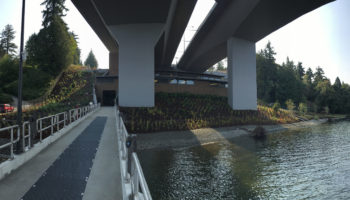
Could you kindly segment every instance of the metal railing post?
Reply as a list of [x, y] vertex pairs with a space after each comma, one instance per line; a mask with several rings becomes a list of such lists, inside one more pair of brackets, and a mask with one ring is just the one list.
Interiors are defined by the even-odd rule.
[[40, 142], [42, 142], [42, 120], [40, 119], [39, 123], [40, 121]]
[[13, 144], [13, 127], [11, 130], [11, 139], [10, 154], [10, 159], [14, 159]]
[[56, 117], [57, 129], [57, 133], [60, 129], [59, 127], [60, 123], [59, 118], [59, 114], [57, 114]]
[[52, 116], [51, 119], [51, 135], [53, 135], [54, 123], [54, 116]]

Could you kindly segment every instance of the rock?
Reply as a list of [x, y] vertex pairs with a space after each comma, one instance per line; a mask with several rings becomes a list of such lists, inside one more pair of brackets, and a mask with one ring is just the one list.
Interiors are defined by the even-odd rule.
[[255, 128], [252, 133], [254, 138], [257, 139], [265, 139], [266, 137], [266, 130], [261, 126], [259, 126]]

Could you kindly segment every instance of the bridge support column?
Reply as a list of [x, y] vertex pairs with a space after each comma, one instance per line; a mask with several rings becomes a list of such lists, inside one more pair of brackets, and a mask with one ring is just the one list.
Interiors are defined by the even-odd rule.
[[127, 107], [153, 107], [155, 103], [154, 102], [154, 49], [155, 45], [163, 27], [163, 24], [129, 24], [127, 25], [123, 25], [109, 26], [110, 30], [118, 42], [119, 46], [119, 62], [118, 95], [119, 105]]
[[227, 41], [228, 75], [228, 102], [232, 109], [237, 110], [257, 110], [257, 94], [256, 71], [256, 58], [255, 43], [241, 39], [232, 37]]
[[110, 52], [109, 55], [109, 75], [113, 75], [114, 76], [118, 75], [118, 53], [116, 52]]

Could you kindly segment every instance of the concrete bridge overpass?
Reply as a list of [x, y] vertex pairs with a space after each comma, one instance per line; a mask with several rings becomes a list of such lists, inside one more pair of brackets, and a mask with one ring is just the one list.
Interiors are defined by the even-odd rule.
[[[103, 42], [110, 51], [110, 75], [118, 75], [118, 97], [120, 106], [135, 107], [154, 107], [154, 70], [165, 70], [170, 67], [180, 40], [196, 3], [196, 0], [132, 0], [128, 1], [116, 0], [92, 0], [88, 1], [72, 0], [75, 5]], [[194, 72], [202, 72], [223, 58], [228, 56], [228, 95], [229, 103], [233, 109], [246, 110], [257, 110], [256, 64], [255, 57], [255, 42], [304, 14], [334, 0], [221, 0], [217, 0], [215, 5], [195, 36], [180, 61], [177, 67], [182, 70]]]

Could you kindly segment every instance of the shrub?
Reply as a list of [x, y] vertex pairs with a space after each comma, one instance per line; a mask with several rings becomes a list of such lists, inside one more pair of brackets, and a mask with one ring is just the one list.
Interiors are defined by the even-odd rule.
[[330, 110], [328, 106], [325, 106], [324, 108], [324, 112], [327, 114], [329, 114]]
[[295, 109], [295, 105], [293, 101], [294, 100], [289, 99], [284, 103], [286, 103], [287, 109], [291, 111]]
[[6, 94], [2, 92], [4, 91], [0, 90], [0, 104], [9, 103], [11, 103], [13, 101], [11, 96], [7, 94]]
[[280, 103], [277, 101], [273, 104], [273, 107], [272, 107], [275, 112], [278, 112], [281, 107]]
[[306, 104], [304, 103], [299, 103], [299, 104], [298, 108], [299, 112], [304, 113], [304, 114], [308, 112], [308, 109]]

